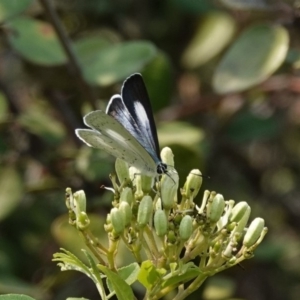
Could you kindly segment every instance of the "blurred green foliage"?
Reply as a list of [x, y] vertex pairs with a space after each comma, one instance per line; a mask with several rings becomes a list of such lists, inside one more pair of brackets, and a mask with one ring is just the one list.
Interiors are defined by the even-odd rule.
[[[156, 115], [161, 146], [170, 146], [175, 154], [175, 162], [182, 179], [193, 168], [200, 168], [205, 175], [203, 188], [222, 192], [225, 198], [248, 202], [254, 209], [251, 215], [264, 217], [269, 230], [267, 238], [260, 248], [255, 259], [208, 282], [204, 289], [189, 298], [218, 299], [299, 299], [300, 288], [300, 101], [299, 58], [300, 54], [299, 13], [298, 1], [230, 0], [210, 1], [206, 0], [126, 1], [93, 0], [51, 1], [62, 25], [70, 39], [70, 44], [90, 93], [83, 90], [45, 9], [41, 4], [46, 1], [0, 0], [1, 33], [0, 51], [0, 293], [23, 293], [38, 299], [62, 300], [72, 296], [97, 299], [97, 292], [90, 281], [71, 272], [62, 274], [52, 261], [52, 255], [60, 247], [79, 249], [80, 245], [65, 222], [64, 190], [68, 185], [75, 189], [84, 189], [89, 200], [88, 210], [99, 216], [105, 216], [113, 195], [99, 187], [103, 185], [110, 186], [109, 174], [113, 169], [114, 159], [105, 153], [86, 148], [74, 135], [74, 129], [82, 126], [82, 115], [93, 107], [104, 108], [110, 97], [120, 89], [121, 82], [131, 73], [139, 72], [143, 74]], [[127, 253], [120, 265], [129, 259]], [[135, 293], [138, 299], [140, 294], [138, 286]], [[96, 94], [96, 102], [89, 97]]]

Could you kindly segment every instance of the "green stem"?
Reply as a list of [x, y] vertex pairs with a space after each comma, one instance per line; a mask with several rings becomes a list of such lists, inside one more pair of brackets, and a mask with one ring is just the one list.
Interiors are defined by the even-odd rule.
[[189, 295], [198, 289], [207, 278], [208, 276], [204, 274], [201, 274], [184, 290], [178, 292], [178, 293], [173, 300], [180, 300], [184, 299]]

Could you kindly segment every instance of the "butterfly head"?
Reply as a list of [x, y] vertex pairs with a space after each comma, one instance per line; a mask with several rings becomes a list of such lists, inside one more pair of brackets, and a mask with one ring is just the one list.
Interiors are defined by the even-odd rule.
[[161, 164], [160, 162], [157, 166], [157, 174], [162, 175], [162, 174], [166, 174], [168, 172], [167, 168], [167, 164], [161, 162]]

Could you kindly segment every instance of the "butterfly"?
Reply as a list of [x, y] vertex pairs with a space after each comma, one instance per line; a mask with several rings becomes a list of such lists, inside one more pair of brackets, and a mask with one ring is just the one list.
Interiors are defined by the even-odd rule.
[[141, 74], [135, 73], [126, 79], [123, 84], [121, 91], [121, 95], [116, 95], [112, 96], [106, 108], [106, 112], [99, 110], [93, 111], [84, 116], [84, 123], [92, 129], [76, 129], [75, 132], [78, 137], [90, 147], [101, 149], [114, 156], [125, 161], [131, 166], [136, 168], [144, 175], [155, 177], [162, 174], [168, 174], [167, 165], [163, 163], [160, 156], [157, 132], [153, 116], [150, 100]]

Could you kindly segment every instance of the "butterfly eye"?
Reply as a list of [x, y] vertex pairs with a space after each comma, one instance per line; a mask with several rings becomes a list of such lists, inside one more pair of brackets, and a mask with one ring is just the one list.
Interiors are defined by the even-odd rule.
[[159, 175], [167, 173], [167, 165], [163, 163], [161, 163], [157, 165], [157, 174], [159, 174]]

